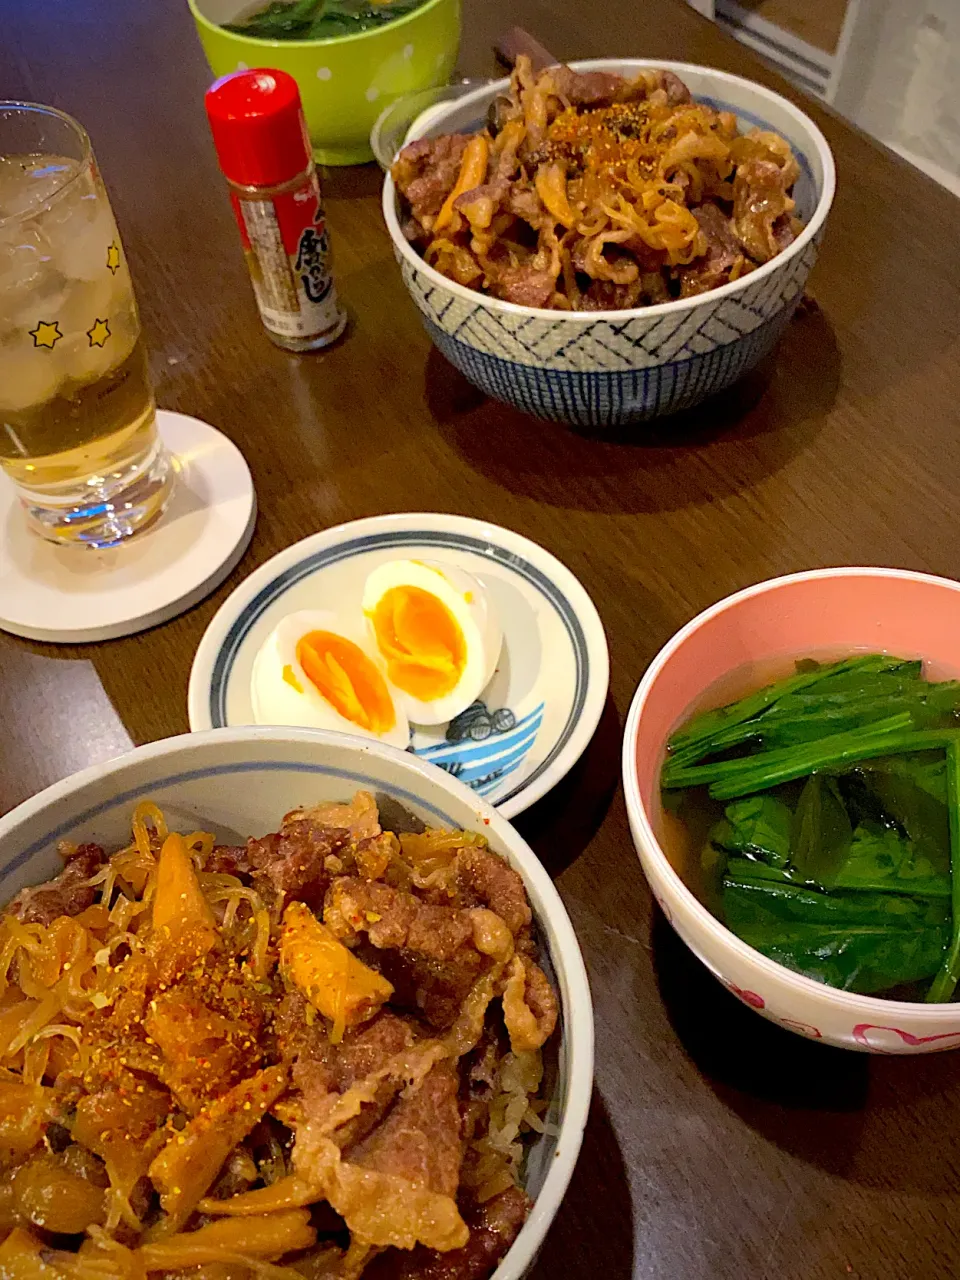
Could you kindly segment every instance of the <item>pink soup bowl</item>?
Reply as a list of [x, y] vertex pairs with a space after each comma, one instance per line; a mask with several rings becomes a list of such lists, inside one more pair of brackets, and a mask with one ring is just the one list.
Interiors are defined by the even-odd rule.
[[886, 1054], [930, 1053], [960, 1047], [960, 1003], [933, 1005], [886, 1000], [838, 990], [795, 973], [755, 951], [719, 922], [686, 886], [667, 858], [660, 841], [664, 820], [660, 800], [659, 777], [668, 738], [717, 680], [755, 664], [762, 682], [780, 662], [799, 657], [877, 651], [926, 660], [933, 679], [960, 676], [960, 584], [943, 578], [892, 569], [847, 567], [806, 572], [763, 582], [730, 596], [698, 615], [667, 643], [648, 668], [633, 698], [624, 738], [622, 765], [628, 814], [634, 843], [654, 896], [674, 930], [701, 961], [739, 999], [771, 1021], [804, 1036], [849, 1049]]

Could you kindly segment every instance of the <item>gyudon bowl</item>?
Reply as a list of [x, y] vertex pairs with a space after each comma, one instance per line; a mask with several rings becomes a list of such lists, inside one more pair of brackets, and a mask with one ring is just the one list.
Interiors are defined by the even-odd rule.
[[[812, 571], [763, 582], [724, 599], [694, 618], [664, 646], [644, 675], [631, 706], [623, 744], [623, 776], [631, 833], [651, 890], [677, 934], [727, 989], [763, 1016], [798, 1034], [850, 1049], [879, 1053], [916, 1054], [960, 1047], [960, 1003], [921, 1003], [923, 997], [889, 998], [825, 984], [756, 950], [729, 928], [707, 906], [693, 870], [699, 863], [707, 832], [695, 832], [690, 848], [684, 846], [660, 790], [668, 738], [696, 712], [714, 710], [792, 672], [794, 660], [813, 658], [824, 662], [872, 654], [923, 661], [925, 677], [936, 681], [955, 680], [960, 672], [960, 584], [944, 579], [886, 568], [839, 568]], [[908, 900], [896, 891], [903, 882], [886, 886], [885, 899]], [[841, 767], [823, 771], [827, 779], [844, 774]], [[796, 828], [789, 833], [791, 858]]]
[[[584, 965], [568, 917], [547, 874], [511, 826], [455, 779], [405, 753], [335, 733], [289, 729], [214, 730], [154, 743], [52, 786], [0, 820], [0, 899], [17, 903], [1, 922], [6, 990], [0, 1016], [4, 1182], [12, 1191], [21, 1228], [3, 1244], [9, 1269], [43, 1256], [51, 1275], [84, 1272], [104, 1278], [225, 1260], [256, 1275], [275, 1262], [298, 1263], [318, 1278], [339, 1275], [350, 1228], [350, 1275], [396, 1277], [441, 1264], [445, 1274], [515, 1280], [527, 1271], [557, 1210], [578, 1153], [592, 1085], [593, 1021]], [[530, 996], [532, 965], [556, 993], [560, 1017], [543, 1047], [540, 1095], [521, 1121], [531, 1080], [516, 1034], [534, 1039], [547, 1005]], [[492, 1031], [504, 961], [524, 972], [501, 1031]], [[415, 1243], [424, 1231], [445, 1237], [438, 1255]], [[457, 831], [455, 852], [431, 831]], [[55, 890], [30, 891], [62, 870]], [[516, 1179], [505, 1178], [504, 1155], [513, 1160]]]
[[[406, 285], [435, 344], [454, 366], [485, 393], [537, 416], [587, 427], [615, 427], [686, 409], [732, 384], [770, 352], [797, 306], [814, 262], [834, 193], [834, 164], [828, 145], [816, 125], [792, 103], [762, 86], [723, 72], [689, 64], [633, 59], [604, 59], [570, 63], [574, 71], [614, 73], [632, 79], [647, 71], [664, 70], [680, 78], [696, 101], [735, 116], [741, 135], [755, 128], [780, 135], [791, 147], [800, 171], [792, 191], [802, 229], [782, 251], [738, 278], [697, 295], [614, 310], [568, 310], [525, 305], [461, 283], [433, 267], [405, 234], [407, 214], [393, 177], [386, 177], [382, 208]], [[483, 129], [491, 102], [508, 92], [510, 81], [498, 81], [425, 113], [410, 129], [406, 142]]]

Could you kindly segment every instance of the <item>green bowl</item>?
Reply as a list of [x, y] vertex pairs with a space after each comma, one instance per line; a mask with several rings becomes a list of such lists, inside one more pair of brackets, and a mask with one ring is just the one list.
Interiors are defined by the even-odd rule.
[[264, 67], [285, 70], [297, 79], [317, 160], [328, 165], [347, 165], [371, 161], [370, 132], [382, 109], [398, 97], [446, 83], [452, 74], [458, 51], [460, 32], [460, 0], [428, 0], [422, 7], [387, 25], [357, 34], [318, 40], [278, 41], [253, 38], [224, 30], [220, 23], [232, 21], [252, 8], [250, 0], [188, 0], [208, 62], [216, 77], [247, 68]]

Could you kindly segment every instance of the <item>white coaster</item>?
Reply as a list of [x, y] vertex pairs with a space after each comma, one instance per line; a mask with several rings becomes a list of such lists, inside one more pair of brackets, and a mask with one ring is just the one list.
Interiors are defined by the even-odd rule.
[[29, 529], [12, 484], [0, 476], [0, 629], [34, 640], [68, 643], [101, 641], [142, 631], [186, 611], [215, 589], [236, 565], [249, 543], [256, 517], [255, 493], [246, 460], [234, 444], [209, 424], [180, 413], [160, 409], [156, 418], [162, 439], [178, 463], [179, 472], [170, 505], [154, 526], [134, 538], [129, 544], [103, 550], [62, 546], [45, 541]]

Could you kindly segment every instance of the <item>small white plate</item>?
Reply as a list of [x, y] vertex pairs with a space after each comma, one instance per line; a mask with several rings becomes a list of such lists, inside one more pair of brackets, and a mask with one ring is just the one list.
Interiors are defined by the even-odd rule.
[[14, 487], [0, 475], [0, 630], [34, 640], [64, 643], [97, 642], [137, 633], [182, 614], [219, 586], [241, 558], [251, 538], [256, 518], [256, 500], [249, 469], [237, 446], [211, 425], [183, 414], [161, 409], [156, 414], [161, 439], [176, 459], [179, 472], [169, 506], [155, 524], [120, 546], [104, 549], [48, 543], [27, 527]]
[[595, 607], [579, 581], [563, 564], [535, 543], [515, 533], [483, 521], [442, 514], [403, 513], [360, 520], [334, 527], [295, 543], [255, 571], [226, 599], [202, 638], [192, 666], [188, 698], [191, 730], [254, 724], [250, 695], [251, 669], [258, 650], [282, 617], [297, 610], [332, 608], [359, 616], [364, 580], [377, 564], [400, 557], [452, 562], [477, 576], [489, 591], [499, 613], [505, 639], [496, 672], [477, 703], [445, 727], [413, 728], [409, 750], [458, 777], [510, 818], [525, 810], [565, 776], [588, 744], [599, 720], [608, 690], [609, 664], [605, 634]]

